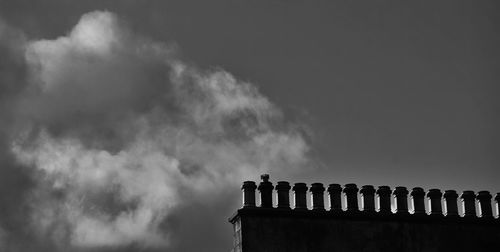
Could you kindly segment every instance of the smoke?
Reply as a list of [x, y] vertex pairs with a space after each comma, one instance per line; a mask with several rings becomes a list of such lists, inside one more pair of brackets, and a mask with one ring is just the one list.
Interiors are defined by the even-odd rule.
[[[212, 251], [229, 248], [225, 245], [216, 244], [231, 239], [230, 234], [219, 234], [222, 226], [228, 226], [226, 213], [237, 207], [239, 185], [243, 180], [256, 178], [260, 173], [271, 172], [275, 174], [297, 172], [308, 163], [308, 145], [295, 124], [286, 121], [281, 111], [251, 84], [241, 81], [222, 69], [202, 70], [182, 60], [175, 46], [150, 40], [127, 29], [127, 24], [112, 13], [97, 11], [83, 15], [78, 23], [67, 35], [51, 40], [27, 40], [19, 31], [5, 37], [6, 30], [14, 30], [0, 22], [1, 46], [13, 55], [9, 62], [18, 61], [21, 70], [2, 72], [0, 88], [13, 94], [1, 103], [3, 115], [13, 117], [5, 131], [10, 136], [0, 139], [5, 142], [14, 166], [28, 174], [30, 185], [23, 196], [24, 216], [31, 241], [41, 243], [52, 251], [121, 250], [137, 248], [142, 250], [169, 249], [173, 251]], [[16, 251], [14, 235], [0, 227], [0, 245]], [[20, 78], [5, 76], [6, 72], [19, 73]]]

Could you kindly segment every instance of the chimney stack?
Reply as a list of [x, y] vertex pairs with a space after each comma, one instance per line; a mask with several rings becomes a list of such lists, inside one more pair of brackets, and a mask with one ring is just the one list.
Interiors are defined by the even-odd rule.
[[[343, 188], [340, 184], [330, 184], [327, 188], [321, 183], [312, 183], [310, 187], [303, 183], [295, 183], [292, 188], [288, 181], [278, 181], [275, 187], [269, 180], [269, 174], [260, 175], [262, 180], [258, 185], [253, 181], [244, 181], [241, 188], [243, 195], [243, 209], [251, 209], [246, 211], [255, 211], [251, 208], [272, 209], [274, 196], [277, 202], [277, 209], [291, 210], [290, 195], [290, 188], [294, 193], [294, 210], [303, 211], [309, 211], [307, 200], [308, 188], [311, 193], [311, 211], [326, 211], [324, 195], [325, 189], [328, 191], [330, 204], [329, 212], [342, 217], [346, 212], [348, 217], [353, 214], [356, 216], [365, 214], [371, 218], [383, 215], [392, 215], [392, 195], [394, 195], [397, 215], [410, 215], [408, 203], [408, 193], [412, 197], [413, 215], [418, 216], [428, 216], [426, 211], [430, 211], [430, 217], [441, 217], [462, 219], [459, 212], [457, 200], [459, 196], [455, 190], [447, 190], [443, 193], [438, 189], [430, 189], [427, 193], [420, 187], [413, 188], [410, 193], [405, 186], [397, 186], [392, 192], [390, 186], [379, 186], [376, 191], [374, 185], [363, 185], [360, 190], [355, 183], [346, 184]], [[494, 196], [495, 203], [494, 207], [492, 201], [493, 196], [487, 191], [479, 191], [477, 195], [472, 191], [463, 191], [459, 198], [463, 201], [464, 219], [473, 219], [477, 218], [476, 208], [480, 210], [480, 219], [500, 221], [500, 192]], [[260, 194], [260, 206], [256, 206], [256, 188]], [[345, 193], [347, 204], [343, 210], [342, 193]], [[361, 195], [362, 207], [362, 212], [359, 211], [358, 199]], [[376, 209], [375, 198], [378, 194], [379, 206], [378, 212]], [[429, 199], [429, 206], [427, 210], [424, 199], [427, 195]], [[446, 208], [446, 214], [443, 210], [443, 204]], [[272, 193], [275, 188], [276, 196]], [[441, 218], [432, 218], [436, 221]], [[476, 199], [479, 203], [476, 207]]]

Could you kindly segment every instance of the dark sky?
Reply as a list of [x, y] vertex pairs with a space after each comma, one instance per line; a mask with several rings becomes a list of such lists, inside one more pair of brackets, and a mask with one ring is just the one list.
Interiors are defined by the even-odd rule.
[[[22, 32], [27, 40], [52, 39], [67, 35], [79, 21], [83, 14], [97, 10], [114, 12], [132, 32], [151, 40], [174, 45], [177, 57], [200, 69], [223, 69], [242, 81], [252, 83], [266, 97], [283, 112], [279, 128], [297, 126], [309, 146], [307, 167], [291, 175], [277, 172], [283, 177], [270, 176], [275, 180], [289, 179], [298, 182], [348, 183], [433, 188], [500, 192], [500, 132], [500, 103], [499, 96], [500, 62], [500, 5], [495, 1], [417, 1], [413, 2], [375, 1], [229, 0], [199, 1], [185, 0], [153, 1], [102, 1], [52, 1], [0, 0], [0, 17], [11, 27]], [[73, 130], [74, 125], [59, 125], [42, 113], [34, 124], [43, 125], [55, 136], [62, 134], [95, 135], [94, 130]], [[2, 77], [5, 95], [0, 97], [6, 101], [17, 95], [17, 88]], [[21, 66], [0, 72], [4, 76], [24, 76], [25, 70]], [[224, 241], [230, 240], [231, 232], [224, 228], [220, 235]], [[172, 222], [182, 226], [182, 217]], [[89, 118], [102, 116], [84, 112]], [[4, 114], [15, 118], [17, 111]], [[30, 184], [19, 177], [19, 183]], [[99, 124], [106, 129], [108, 122]]]

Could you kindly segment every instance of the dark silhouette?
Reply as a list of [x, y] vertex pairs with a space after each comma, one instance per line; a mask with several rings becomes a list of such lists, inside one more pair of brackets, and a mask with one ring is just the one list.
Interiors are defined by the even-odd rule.
[[[267, 174], [261, 176], [263, 181], [258, 186], [252, 181], [244, 181], [242, 188], [244, 195], [243, 207], [236, 212], [230, 220], [234, 227], [234, 245], [233, 252], [257, 252], [354, 251], [476, 251], [494, 251], [500, 247], [500, 219], [494, 217], [491, 203], [492, 195], [486, 191], [480, 191], [477, 195], [472, 191], [464, 191], [461, 196], [464, 212], [463, 218], [459, 214], [457, 200], [459, 195], [453, 190], [446, 190], [444, 194], [438, 189], [430, 189], [427, 193], [420, 187], [413, 188], [411, 193], [404, 187], [398, 186], [392, 192], [389, 186], [380, 186], [377, 191], [372, 185], [362, 186], [360, 192], [362, 200], [362, 211], [358, 205], [358, 187], [354, 184], [346, 184], [343, 189], [339, 184], [330, 184], [327, 189], [330, 208], [325, 210], [324, 197], [325, 187], [320, 183], [313, 183], [309, 190], [312, 197], [310, 211], [307, 205], [307, 184], [297, 182], [293, 187], [295, 206], [291, 209], [289, 197], [291, 186], [287, 181], [279, 181], [276, 186], [277, 196], [277, 207], [273, 206], [273, 186]], [[260, 191], [261, 205], [257, 207], [255, 197], [256, 187]], [[413, 211], [409, 212], [408, 201], [408, 194], [410, 194]], [[391, 208], [391, 194], [394, 195], [395, 213]], [[426, 195], [429, 200], [429, 208], [426, 212], [424, 199]], [[342, 207], [342, 192], [344, 192], [346, 205]], [[480, 217], [476, 213], [476, 199], [480, 210]], [[378, 196], [378, 212], [375, 208], [376, 204], [375, 192]], [[495, 198], [499, 210], [500, 193]], [[443, 197], [446, 211], [442, 209]]]

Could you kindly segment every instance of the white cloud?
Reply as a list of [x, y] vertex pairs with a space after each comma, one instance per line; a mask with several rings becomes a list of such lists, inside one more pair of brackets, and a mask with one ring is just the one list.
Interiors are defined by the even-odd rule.
[[47, 93], [53, 88], [57, 88], [56, 84], [65, 84], [61, 78], [69, 78], [64, 74], [70, 74], [92, 68], [92, 60], [96, 63], [110, 56], [111, 51], [119, 42], [120, 31], [118, 27], [116, 18], [113, 14], [105, 12], [93, 12], [84, 15], [68, 36], [61, 37], [55, 40], [44, 40], [34, 41], [29, 44], [26, 55], [27, 61], [33, 65], [35, 71], [38, 71], [39, 83]]
[[59, 243], [77, 247], [126, 246], [132, 244], [153, 247], [168, 247], [173, 229], [166, 221], [176, 209], [193, 204], [204, 204], [228, 188], [237, 191], [240, 182], [263, 172], [293, 172], [306, 164], [308, 147], [301, 134], [282, 121], [282, 113], [251, 84], [242, 82], [223, 70], [201, 71], [178, 60], [169, 46], [137, 36], [125, 28], [114, 14], [107, 12], [94, 12], [83, 15], [80, 21], [68, 35], [54, 40], [31, 41], [26, 51], [26, 58], [31, 71], [31, 82], [18, 103], [19, 109], [30, 126], [22, 127], [11, 148], [19, 162], [35, 168], [38, 183], [31, 200], [34, 211], [32, 218], [35, 229]]

